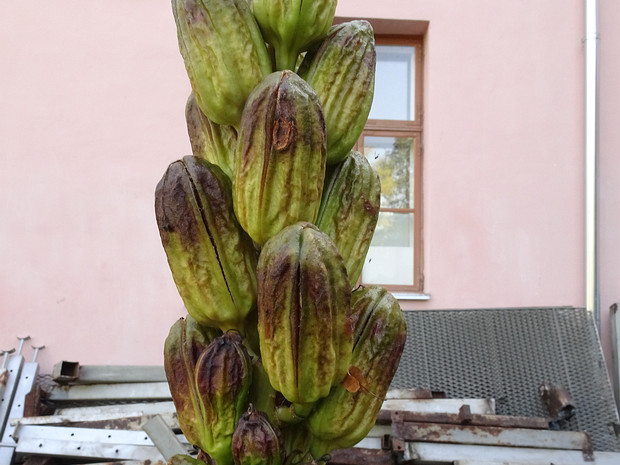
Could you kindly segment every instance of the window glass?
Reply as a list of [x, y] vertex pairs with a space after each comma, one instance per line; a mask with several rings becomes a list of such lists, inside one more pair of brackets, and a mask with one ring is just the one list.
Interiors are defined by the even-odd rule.
[[357, 149], [363, 152], [381, 179], [381, 202], [378, 221], [360, 279], [361, 284], [378, 284], [396, 292], [424, 292], [422, 225], [422, 167], [423, 113], [422, 102], [423, 50], [421, 37], [378, 37], [374, 100], [364, 132], [358, 142]]
[[410, 137], [364, 136], [363, 141], [364, 153], [379, 175], [381, 182], [381, 210], [375, 231], [362, 273], [362, 282], [372, 284], [410, 285], [413, 281], [414, 229], [414, 185], [414, 139]]
[[414, 269], [413, 265], [414, 257], [413, 231], [414, 223], [414, 213], [380, 212], [376, 229], [366, 259], [362, 274], [362, 282], [369, 284], [382, 284], [389, 283], [393, 285], [411, 285], [414, 279]]
[[381, 180], [381, 208], [414, 208], [414, 139], [410, 137], [387, 137], [365, 136], [363, 140], [364, 153], [371, 164], [377, 172]]
[[415, 62], [415, 46], [402, 46], [376, 45], [377, 54], [376, 61], [375, 86], [373, 104], [370, 111], [369, 119], [394, 120], [402, 120], [413, 121], [415, 117], [415, 94], [414, 90]]

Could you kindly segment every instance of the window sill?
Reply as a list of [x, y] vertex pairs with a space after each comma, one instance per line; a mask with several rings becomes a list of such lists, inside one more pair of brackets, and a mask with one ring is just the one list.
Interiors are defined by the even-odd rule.
[[397, 300], [418, 301], [423, 301], [430, 300], [430, 294], [420, 293], [395, 292], [391, 292]]

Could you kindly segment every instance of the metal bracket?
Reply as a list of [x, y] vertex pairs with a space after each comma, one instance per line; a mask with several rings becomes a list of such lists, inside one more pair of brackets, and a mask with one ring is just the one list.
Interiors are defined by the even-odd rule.
[[145, 431], [155, 446], [166, 460], [168, 460], [173, 456], [179, 454], [187, 454], [188, 451], [174, 434], [160, 415], [155, 415], [145, 423], [142, 429]]

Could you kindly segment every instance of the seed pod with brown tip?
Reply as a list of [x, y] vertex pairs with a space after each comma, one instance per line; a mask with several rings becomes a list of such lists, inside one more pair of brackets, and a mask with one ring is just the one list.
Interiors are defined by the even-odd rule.
[[317, 92], [324, 111], [327, 137], [327, 164], [342, 162], [359, 138], [368, 118], [374, 94], [376, 55], [373, 28], [366, 20], [356, 20], [333, 26], [328, 35], [319, 48], [308, 53], [301, 64], [298, 72]]
[[172, 326], [164, 344], [164, 368], [177, 414], [180, 427], [188, 441], [192, 444], [200, 446], [205, 433], [205, 425], [195, 382], [195, 367], [198, 359], [202, 353], [216, 337], [222, 335], [219, 329], [202, 327], [189, 315], [184, 319], [179, 319]]
[[266, 42], [274, 47], [276, 66], [276, 70], [294, 70], [298, 55], [302, 52], [307, 50], [310, 45], [326, 36], [333, 22], [337, 1], [333, 0], [253, 0], [253, 11]]
[[267, 240], [285, 227], [300, 221], [314, 222], [319, 208], [325, 173], [325, 138], [323, 114], [316, 93], [307, 83], [290, 70], [270, 74], [250, 95], [244, 109], [240, 131], [238, 148], [235, 159], [235, 174], [233, 184], [234, 209], [240, 223], [256, 243], [262, 246]]
[[244, 319], [254, 305], [256, 298], [256, 286], [255, 269], [257, 258], [253, 243], [237, 222], [233, 211], [230, 181], [220, 168], [198, 157], [188, 156], [171, 164], [157, 186], [155, 197], [156, 217], [163, 245], [174, 280], [188, 312], [201, 324], [226, 329], [242, 329]]
[[229, 331], [214, 340], [201, 355], [197, 362], [195, 371], [196, 389], [198, 393], [205, 427], [203, 439], [200, 447], [215, 460], [218, 465], [229, 465], [233, 464], [232, 447], [232, 438], [238, 421], [247, 406], [252, 371], [250, 358], [242, 342], [242, 338], [238, 333]]
[[272, 69], [271, 61], [267, 52], [264, 41], [247, 0], [172, 0], [172, 7], [177, 29], [179, 47], [192, 88], [201, 109], [205, 115], [215, 123], [235, 126], [239, 124], [244, 103], [251, 91]]
[[235, 465], [281, 465], [284, 461], [284, 446], [282, 436], [279, 430], [276, 426], [272, 425], [265, 414], [257, 410], [256, 411], [251, 403], [249, 408], [241, 417], [234, 432], [232, 445], [234, 461]]
[[344, 259], [351, 286], [355, 285], [362, 271], [364, 261], [370, 245], [378, 218], [380, 205], [381, 189], [379, 176], [364, 155], [353, 150], [342, 163], [330, 167], [325, 183], [321, 204], [317, 218], [316, 225], [324, 232], [330, 236], [338, 248]]
[[216, 124], [206, 117], [200, 109], [193, 93], [191, 93], [187, 101], [185, 111], [187, 127], [193, 155], [203, 158], [212, 163], [220, 167], [228, 177], [232, 180], [234, 169], [234, 155], [237, 143], [237, 133], [233, 126]]
[[315, 438], [311, 446], [311, 451], [316, 458], [334, 449], [351, 447], [364, 438], [373, 426], [398, 365], [405, 344], [407, 329], [403, 314], [397, 300], [386, 290], [378, 286], [373, 286], [354, 291], [352, 295], [352, 305], [355, 318], [354, 348], [349, 374], [355, 376], [357, 387], [354, 389], [344, 384], [334, 387], [329, 395], [318, 403], [308, 420], [308, 425]]
[[330, 238], [310, 223], [298, 223], [284, 229], [265, 244], [260, 256], [257, 270], [258, 290], [258, 325], [260, 348], [263, 364], [272, 386], [296, 406], [295, 413], [307, 413], [308, 405], [327, 395], [332, 386], [342, 381], [350, 364], [352, 345], [352, 323], [350, 311], [350, 288], [343, 260]]

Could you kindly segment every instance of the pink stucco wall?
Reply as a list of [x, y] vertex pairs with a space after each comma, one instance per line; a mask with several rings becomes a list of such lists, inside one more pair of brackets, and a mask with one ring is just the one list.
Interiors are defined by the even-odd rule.
[[[613, 303], [620, 303], [620, 242], [620, 132], [618, 128], [620, 124], [620, 61], [620, 30], [617, 26], [620, 19], [620, 2], [612, 0], [599, 0], [601, 9], [600, 22], [600, 112], [599, 130], [600, 134], [599, 145], [599, 239], [601, 330], [601, 336], [604, 348], [609, 355], [611, 350], [610, 339], [609, 308]], [[607, 356], [608, 366], [611, 357]]]
[[169, 2], [107, 0], [90, 2], [74, 1], [24, 3], [3, 2], [0, 6], [0, 70], [1, 95], [0, 132], [2, 164], [0, 175], [2, 219], [0, 223], [0, 308], [2, 313], [1, 348], [15, 347], [15, 336], [31, 335], [33, 344], [47, 346], [40, 358], [44, 372], [61, 359], [96, 364], [161, 364], [161, 345], [170, 325], [183, 311], [163, 254], [153, 212], [153, 189], [170, 161], [190, 152], [183, 113], [189, 87], [176, 42], [176, 33]]
[[[176, 42], [176, 34], [169, 2], [107, 0], [87, 2], [65, 0], [44, 4], [3, 2], [0, 6], [0, 146], [2, 165], [0, 172], [0, 310], [1, 314], [0, 349], [17, 346], [16, 336], [32, 335], [32, 344], [49, 347], [40, 354], [43, 372], [62, 359], [88, 364], [160, 364], [162, 342], [172, 322], [184, 313], [161, 249], [153, 212], [153, 190], [168, 163], [190, 152], [183, 112], [189, 87]], [[338, 15], [428, 20], [425, 79], [424, 253], [427, 301], [403, 303], [406, 309], [584, 305], [583, 108], [583, 6], [580, 0], [547, 0], [532, 7], [525, 2], [422, 0], [391, 0], [384, 2], [339, 1]], [[601, 136], [602, 173], [601, 294], [604, 345], [609, 346], [608, 307], [619, 298], [617, 287], [618, 184], [620, 137], [616, 132], [620, 91], [614, 84], [620, 76], [618, 53], [611, 44], [619, 42], [620, 7], [612, 0], [602, 0]]]

